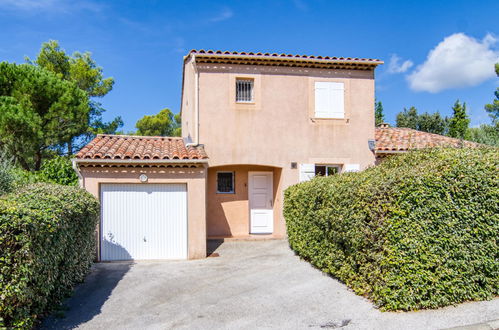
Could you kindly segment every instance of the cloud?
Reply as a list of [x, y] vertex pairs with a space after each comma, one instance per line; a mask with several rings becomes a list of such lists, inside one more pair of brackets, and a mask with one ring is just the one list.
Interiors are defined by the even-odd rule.
[[23, 12], [33, 12], [44, 11], [63, 12], [65, 13], [73, 11], [86, 10], [94, 12], [99, 12], [102, 10], [102, 6], [98, 4], [91, 1], [75, 1], [53, 0], [0, 0], [0, 7], [5, 9], [18, 11]]
[[494, 67], [494, 63], [499, 62], [499, 51], [493, 48], [498, 40], [489, 33], [481, 41], [473, 38], [462, 33], [457, 33], [447, 37], [433, 49], [429, 53], [425, 62], [417, 67], [413, 72], [406, 77], [408, 81], [410, 88], [415, 91], [424, 91], [436, 93], [446, 89], [469, 87], [477, 85], [495, 76]]
[[217, 14], [209, 19], [210, 22], [218, 22], [223, 21], [229, 19], [234, 16], [234, 15], [233, 11], [229, 8], [225, 7]]
[[52, 7], [56, 1], [57, 0], [0, 0], [0, 6], [5, 8], [9, 8], [21, 10], [28, 10], [28, 11], [46, 8], [48, 7]]
[[401, 63], [401, 58], [395, 54], [393, 54], [390, 59], [388, 70], [389, 73], [403, 73], [413, 66], [413, 62], [411, 60], [407, 60]]

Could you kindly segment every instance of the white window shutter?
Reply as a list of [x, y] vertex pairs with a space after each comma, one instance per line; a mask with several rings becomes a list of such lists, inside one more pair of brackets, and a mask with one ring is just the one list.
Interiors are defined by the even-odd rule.
[[344, 83], [332, 82], [315, 82], [315, 117], [320, 118], [344, 118]]
[[329, 82], [315, 82], [315, 117], [320, 118], [330, 118], [331, 114], [331, 107], [330, 100], [331, 102]]
[[301, 182], [307, 181], [311, 179], [315, 176], [315, 164], [300, 164], [299, 169], [300, 173], [298, 174], [300, 175], [299, 180]]
[[344, 172], [356, 172], [360, 171], [360, 164], [345, 164], [344, 168]]
[[344, 84], [342, 83], [330, 83], [331, 111], [331, 118], [340, 118], [340, 119], [344, 118]]

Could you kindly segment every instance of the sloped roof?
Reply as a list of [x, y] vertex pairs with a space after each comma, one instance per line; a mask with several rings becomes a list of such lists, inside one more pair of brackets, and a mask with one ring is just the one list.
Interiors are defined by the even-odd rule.
[[311, 55], [301, 55], [254, 52], [242, 52], [214, 50], [202, 50], [191, 50], [184, 60], [194, 54], [196, 58], [196, 62], [205, 63], [220, 63], [241, 64], [264, 65], [289, 66], [299, 66], [323, 68], [347, 68], [365, 70], [370, 70], [384, 62], [378, 59], [350, 57], [317, 56]]
[[375, 129], [376, 153], [403, 151], [433, 147], [445, 146], [454, 147], [478, 147], [480, 144], [436, 134], [419, 131], [409, 128], [379, 127]]
[[76, 159], [81, 160], [153, 160], [198, 160], [207, 159], [208, 157], [202, 145], [194, 146], [186, 146], [183, 139], [179, 137], [144, 136], [111, 135], [105, 134], [99, 134], [76, 154]]

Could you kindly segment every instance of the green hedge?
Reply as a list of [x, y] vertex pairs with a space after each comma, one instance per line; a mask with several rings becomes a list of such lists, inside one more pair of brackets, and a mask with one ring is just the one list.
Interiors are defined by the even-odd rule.
[[492, 149], [430, 149], [392, 157], [379, 165], [358, 173], [347, 173], [329, 177], [321, 177], [290, 187], [285, 191], [284, 214], [286, 220], [290, 246], [296, 253], [316, 267], [344, 282], [358, 294], [368, 297], [383, 310], [409, 310], [438, 307], [470, 300], [483, 300], [499, 295], [499, 151]]
[[44, 161], [39, 171], [29, 171], [19, 168], [11, 168], [11, 174], [14, 178], [14, 186], [18, 187], [30, 184], [42, 182], [59, 184], [63, 185], [76, 186], [78, 182], [78, 178], [76, 173], [72, 167], [71, 161], [69, 157], [56, 155], [51, 158]]
[[70, 293], [74, 284], [83, 280], [93, 260], [95, 248], [95, 229], [98, 222], [99, 206], [97, 200], [88, 193], [79, 188], [52, 184], [34, 184], [23, 188], [18, 192], [4, 195], [0, 200], [0, 249], [2, 253], [0, 259], [0, 327], [31, 328], [40, 316], [58, 306], [62, 299]]

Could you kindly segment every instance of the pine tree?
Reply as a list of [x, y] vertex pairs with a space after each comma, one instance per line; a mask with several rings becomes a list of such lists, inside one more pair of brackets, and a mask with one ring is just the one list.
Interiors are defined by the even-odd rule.
[[463, 139], [467, 138], [467, 134], [470, 121], [466, 112], [466, 103], [460, 103], [458, 99], [452, 108], [453, 112], [453, 116], [450, 118], [448, 135], [451, 137]]
[[377, 101], [379, 102], [375, 102], [375, 126], [378, 126], [384, 123], [385, 119], [383, 111], [383, 106], [381, 101]]
[[403, 112], [398, 113], [398, 114], [396, 118], [396, 126], [398, 127], [402, 127], [416, 129], [418, 128], [418, 115], [416, 107], [412, 107], [409, 109], [404, 108]]

